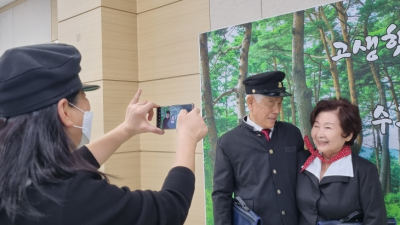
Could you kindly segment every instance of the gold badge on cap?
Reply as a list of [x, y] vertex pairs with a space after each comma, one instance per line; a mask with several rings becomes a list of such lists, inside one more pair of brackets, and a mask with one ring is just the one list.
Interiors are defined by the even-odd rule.
[[253, 94], [256, 93], [255, 89], [253, 89], [252, 92]]
[[281, 82], [278, 82], [278, 88], [282, 88], [283, 87]]

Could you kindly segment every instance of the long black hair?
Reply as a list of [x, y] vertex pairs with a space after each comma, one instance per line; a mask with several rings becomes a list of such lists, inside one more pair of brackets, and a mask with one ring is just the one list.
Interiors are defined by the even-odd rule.
[[[0, 118], [0, 212], [4, 210], [13, 223], [17, 217], [27, 217], [38, 218], [44, 215], [39, 212], [29, 203], [26, 192], [28, 187], [27, 182], [42, 194], [55, 202], [59, 203], [57, 199], [46, 194], [41, 186], [47, 183], [57, 183], [69, 178], [77, 173], [81, 171], [91, 172], [107, 179], [104, 174], [100, 172], [88, 162], [84, 158], [81, 154], [74, 153], [76, 147], [64, 130], [64, 127], [58, 115], [57, 103], [39, 110], [18, 116], [7, 118]], [[76, 104], [79, 91], [66, 98], [71, 103]]]

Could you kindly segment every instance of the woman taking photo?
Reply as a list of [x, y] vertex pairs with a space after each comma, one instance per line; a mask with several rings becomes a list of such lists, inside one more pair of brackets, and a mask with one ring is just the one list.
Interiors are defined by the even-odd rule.
[[130, 191], [127, 187], [122, 188], [109, 184], [105, 174], [98, 171], [99, 167], [126, 141], [136, 134], [150, 132], [163, 135], [163, 131], [149, 124], [153, 116], [153, 109], [158, 105], [145, 101], [139, 101], [140, 89], [127, 108], [125, 122], [99, 139], [88, 144], [90, 138], [92, 117], [90, 110], [90, 104], [84, 92], [100, 88], [94, 85], [82, 85], [79, 77], [81, 56], [77, 49], [72, 46], [61, 44], [45, 44], [9, 49], [0, 58], [0, 225], [20, 224], [39, 225], [133, 224], [159, 225], [183, 224], [187, 216], [194, 191], [194, 159], [196, 143], [206, 135], [207, 129], [199, 113], [199, 109], [195, 109], [191, 112], [181, 111], [178, 117], [178, 145], [174, 167], [170, 171], [160, 191]]
[[299, 174], [297, 180], [297, 202], [300, 213], [299, 225], [314, 225], [318, 222], [343, 219], [357, 211], [361, 213], [362, 225], [382, 225], [387, 224], [386, 211], [376, 166], [372, 163], [351, 152], [351, 147], [362, 128], [362, 124], [358, 107], [343, 99], [332, 99], [319, 101], [309, 117], [312, 126], [311, 137], [317, 149], [313, 148], [307, 136], [305, 138], [305, 143], [309, 151], [303, 151], [299, 153]]

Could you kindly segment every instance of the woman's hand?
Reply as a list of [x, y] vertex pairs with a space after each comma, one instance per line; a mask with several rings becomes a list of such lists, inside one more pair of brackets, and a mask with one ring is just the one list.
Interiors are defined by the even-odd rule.
[[200, 110], [198, 108], [194, 108], [189, 114], [186, 110], [181, 110], [181, 111], [178, 116], [177, 123], [177, 127], [178, 139], [183, 138], [194, 141], [196, 143], [200, 141], [200, 140], [204, 138], [208, 131], [208, 129], [203, 119], [200, 114]]
[[145, 100], [138, 102], [142, 91], [139, 89], [131, 101], [127, 108], [126, 115], [124, 122], [119, 126], [131, 137], [138, 134], [145, 133], [149, 132], [157, 134], [164, 134], [164, 131], [161, 129], [151, 125], [148, 121], [151, 121], [154, 115], [153, 109], [159, 107], [159, 105]]
[[159, 106], [153, 102], [143, 101], [139, 102], [139, 99], [141, 92], [140, 88], [128, 106], [124, 122], [114, 129], [97, 139], [89, 143], [87, 146], [100, 165], [106, 162], [117, 149], [125, 142], [135, 135], [143, 133], [150, 132], [157, 134], [164, 134], [164, 131], [157, 127], [153, 126], [148, 122], [152, 120], [154, 114], [153, 109]]
[[181, 166], [186, 167], [195, 172], [195, 153], [196, 145], [200, 140], [204, 138], [208, 131], [208, 129], [203, 119], [200, 115], [200, 111], [197, 107], [188, 113], [186, 110], [181, 110], [178, 116], [177, 122], [178, 142], [178, 146], [176, 154], [176, 158], [174, 166]]

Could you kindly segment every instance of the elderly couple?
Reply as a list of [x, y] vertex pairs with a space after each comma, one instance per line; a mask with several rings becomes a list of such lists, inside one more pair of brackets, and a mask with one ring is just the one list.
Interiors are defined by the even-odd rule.
[[[251, 76], [243, 81], [247, 95], [247, 104], [250, 111], [249, 115], [244, 117], [241, 124], [225, 134], [218, 140], [212, 194], [215, 225], [221, 225], [232, 224], [231, 205], [233, 194], [242, 198], [248, 207], [254, 211], [262, 220], [264, 225], [314, 225], [321, 221], [338, 220], [346, 217], [357, 210], [363, 212], [363, 225], [382, 225], [387, 224], [386, 211], [376, 166], [370, 162], [351, 152], [351, 148], [357, 136], [361, 132], [362, 124], [358, 107], [343, 99], [320, 100], [310, 115], [311, 131], [311, 137], [316, 147], [315, 151], [307, 136], [303, 139], [299, 129], [295, 126], [289, 123], [277, 121], [283, 98], [292, 95], [285, 91], [282, 82], [285, 76], [284, 72], [274, 71]], [[304, 152], [304, 142], [309, 150]]]

